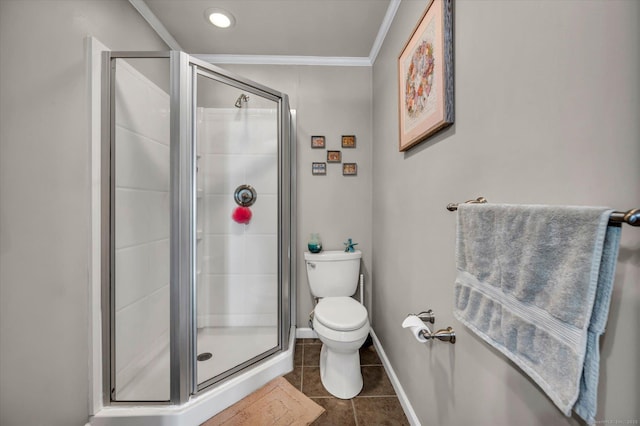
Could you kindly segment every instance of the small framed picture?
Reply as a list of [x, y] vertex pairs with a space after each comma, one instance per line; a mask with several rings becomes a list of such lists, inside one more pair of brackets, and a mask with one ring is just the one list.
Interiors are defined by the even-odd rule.
[[326, 175], [326, 163], [324, 162], [313, 162], [312, 165], [312, 175]]
[[340, 163], [341, 161], [341, 151], [327, 151], [327, 162], [332, 163]]
[[356, 176], [357, 174], [357, 163], [343, 163], [343, 175], [346, 176]]
[[311, 136], [311, 147], [314, 148], [318, 148], [322, 149], [325, 148], [325, 137], [323, 136]]
[[355, 148], [356, 146], [356, 136], [354, 135], [343, 135], [342, 138], [342, 148]]

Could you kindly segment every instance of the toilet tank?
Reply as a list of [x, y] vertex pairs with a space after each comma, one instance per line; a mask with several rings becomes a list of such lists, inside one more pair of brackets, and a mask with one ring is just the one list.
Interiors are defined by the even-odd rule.
[[308, 252], [304, 252], [307, 276], [311, 292], [316, 297], [327, 297], [350, 296], [355, 293], [358, 283], [358, 279], [360, 267], [361, 251], [357, 250], [355, 252], [333, 251], [325, 251], [315, 254]]

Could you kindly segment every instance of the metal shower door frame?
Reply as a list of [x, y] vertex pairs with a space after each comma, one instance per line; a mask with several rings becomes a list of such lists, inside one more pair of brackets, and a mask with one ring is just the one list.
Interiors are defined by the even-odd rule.
[[[292, 118], [287, 95], [274, 90], [178, 51], [162, 52], [107, 52], [103, 53], [102, 99], [102, 169], [101, 190], [102, 210], [101, 229], [103, 245], [102, 250], [102, 287], [103, 405], [164, 404], [183, 404], [194, 394], [270, 355], [288, 347], [289, 329], [295, 318], [295, 288], [292, 284], [295, 276], [295, 141], [290, 140], [295, 131], [295, 122]], [[196, 80], [199, 74], [269, 99], [278, 103], [278, 187], [280, 199], [278, 209], [278, 346], [236, 367], [223, 376], [219, 376], [198, 386], [196, 374], [196, 345], [197, 333], [195, 309], [196, 304], [196, 215], [197, 207], [195, 129]], [[170, 68], [170, 228], [170, 401], [115, 401], [112, 396], [115, 389], [115, 130], [115, 59], [169, 58]]]

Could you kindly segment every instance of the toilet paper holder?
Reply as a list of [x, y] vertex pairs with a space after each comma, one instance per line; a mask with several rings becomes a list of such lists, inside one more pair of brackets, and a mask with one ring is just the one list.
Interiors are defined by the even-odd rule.
[[430, 309], [429, 310], [420, 312], [421, 313], [415, 314], [415, 315], [421, 320], [425, 323], [429, 322], [432, 324], [436, 323], [435, 322], [435, 316], [434, 312]]
[[430, 333], [425, 330], [421, 331], [421, 335], [427, 340], [432, 339], [437, 339], [441, 341], [447, 341], [455, 345], [456, 339], [455, 331], [450, 326], [445, 329], [441, 329], [434, 332]]
[[[421, 312], [417, 314], [409, 314], [407, 318], [414, 316], [420, 319], [425, 325], [424, 329], [419, 331], [419, 336], [426, 341], [437, 339], [441, 341], [447, 341], [454, 345], [456, 341], [456, 337], [454, 329], [450, 326], [445, 329], [442, 329], [432, 332], [427, 323], [435, 324], [435, 315], [432, 309]], [[408, 325], [403, 324], [403, 327], [407, 327]]]

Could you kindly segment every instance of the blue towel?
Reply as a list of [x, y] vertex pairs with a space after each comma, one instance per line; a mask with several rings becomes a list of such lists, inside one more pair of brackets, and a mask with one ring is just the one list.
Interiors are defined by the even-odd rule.
[[599, 336], [603, 333], [607, 318], [620, 237], [620, 226], [607, 226], [612, 209], [592, 207], [542, 206], [532, 205], [464, 204], [459, 206], [456, 250], [457, 270], [454, 316], [488, 343], [506, 355], [534, 380], [565, 415], [570, 416], [572, 408], [591, 425], [595, 422], [599, 368]]

